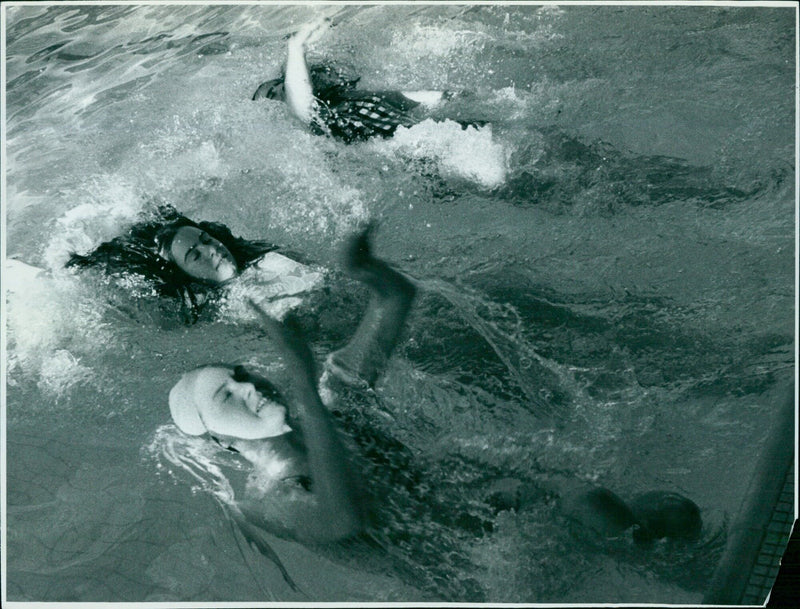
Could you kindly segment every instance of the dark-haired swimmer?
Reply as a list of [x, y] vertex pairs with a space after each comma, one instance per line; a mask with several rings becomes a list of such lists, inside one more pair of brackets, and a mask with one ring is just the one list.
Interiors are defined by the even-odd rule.
[[[252, 99], [276, 99], [286, 102], [292, 114], [318, 134], [327, 134], [349, 143], [376, 137], [391, 137], [400, 126], [409, 127], [429, 117], [429, 112], [451, 97], [452, 93], [437, 91], [366, 91], [355, 88], [360, 78], [345, 78], [330, 66], [307, 67], [305, 57], [305, 46], [319, 38], [329, 21], [318, 20], [305, 26], [289, 40], [285, 75], [263, 83], [258, 87]], [[461, 122], [462, 126], [481, 124], [475, 121]]]
[[214, 222], [196, 222], [179, 213], [171, 205], [160, 205], [153, 218], [147, 218], [133, 225], [127, 233], [102, 244], [87, 254], [72, 253], [66, 266], [78, 268], [100, 268], [110, 275], [136, 274], [151, 282], [160, 295], [178, 298], [189, 320], [196, 321], [202, 307], [221, 286], [252, 266], [257, 266], [272, 278], [289, 275], [293, 278], [291, 292], [296, 293], [314, 287], [321, 278], [321, 274], [281, 253], [278, 246], [262, 241], [235, 237], [225, 225]]
[[[173, 421], [180, 430], [189, 435], [207, 435], [220, 444], [238, 452], [251, 461], [270, 482], [270, 495], [266, 502], [282, 502], [271, 525], [292, 536], [317, 540], [332, 540], [351, 536], [362, 528], [364, 517], [359, 488], [350, 464], [351, 458], [318, 391], [319, 380], [314, 359], [308, 347], [297, 335], [253, 305], [273, 343], [278, 348], [291, 379], [292, 399], [288, 401], [272, 383], [240, 366], [205, 366], [185, 374], [169, 393], [169, 405]], [[368, 232], [364, 232], [350, 240], [345, 253], [345, 270], [370, 288], [371, 296], [367, 310], [352, 340], [343, 348], [331, 354], [326, 361], [326, 372], [342, 382], [372, 384], [378, 378], [395, 346], [414, 298], [415, 288], [408, 279], [371, 254], [368, 239]]]
[[155, 238], [159, 248], [159, 255], [166, 260], [173, 262], [185, 273], [192, 278], [214, 284], [220, 284], [233, 278], [239, 271], [239, 265], [230, 250], [220, 241], [201, 228], [189, 225], [177, 225], [173, 223], [159, 231]]

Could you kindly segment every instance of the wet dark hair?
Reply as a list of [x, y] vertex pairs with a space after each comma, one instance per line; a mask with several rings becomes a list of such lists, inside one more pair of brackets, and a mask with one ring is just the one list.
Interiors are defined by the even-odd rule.
[[252, 100], [257, 100], [262, 98], [275, 99], [283, 101], [285, 99], [284, 82], [283, 76], [263, 83], [260, 85], [253, 95]]
[[201, 293], [207, 294], [215, 291], [217, 287], [187, 274], [173, 262], [161, 256], [159, 252], [164, 248], [168, 250], [177, 230], [188, 225], [202, 230], [222, 243], [231, 253], [235, 260], [238, 272], [242, 271], [266, 253], [276, 250], [277, 246], [266, 242], [235, 237], [227, 226], [214, 222], [196, 222], [181, 214], [170, 204], [160, 204], [152, 215], [133, 225], [127, 233], [102, 244], [86, 254], [72, 253], [65, 267], [81, 269], [97, 267], [112, 275], [136, 274], [152, 281], [157, 292], [161, 295], [179, 299], [188, 321], [196, 321], [203, 303], [197, 296]]

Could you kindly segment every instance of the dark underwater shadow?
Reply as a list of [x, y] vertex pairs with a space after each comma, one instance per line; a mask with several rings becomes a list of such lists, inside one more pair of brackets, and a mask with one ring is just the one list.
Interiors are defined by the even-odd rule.
[[[498, 191], [497, 196], [518, 206], [541, 205], [555, 212], [565, 212], [572, 208], [580, 208], [590, 203], [600, 213], [613, 214], [629, 207], [658, 206], [674, 202], [689, 202], [697, 206], [718, 209], [757, 197], [770, 183], [756, 183], [747, 189], [725, 184], [712, 166], [697, 166], [681, 158], [658, 155], [638, 155], [620, 150], [607, 142], [599, 141], [586, 143], [576, 137], [555, 128], [541, 130], [534, 130], [533, 143], [521, 147], [512, 158], [513, 171], [504, 188]], [[768, 180], [776, 186], [792, 176], [775, 174]]]

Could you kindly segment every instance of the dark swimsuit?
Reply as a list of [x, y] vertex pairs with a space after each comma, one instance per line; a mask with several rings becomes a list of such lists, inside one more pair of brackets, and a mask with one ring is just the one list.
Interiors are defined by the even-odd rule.
[[[409, 127], [419, 122], [420, 118], [413, 116], [412, 111], [421, 104], [395, 91], [382, 91], [374, 92], [355, 89], [360, 78], [346, 78], [336, 69], [330, 66], [315, 66], [308, 69], [314, 96], [319, 103], [320, 121], [312, 126], [317, 134], [328, 134], [347, 143], [366, 140], [372, 137], [391, 137], [399, 126]], [[272, 99], [285, 99], [282, 77], [261, 84], [253, 95], [253, 99], [267, 98]]]
[[[320, 114], [325, 127], [330, 134], [348, 143], [366, 140], [374, 136], [389, 137], [393, 135], [399, 126], [410, 127], [419, 121], [408, 113], [420, 104], [397, 92], [373, 92], [332, 88], [318, 93], [317, 98], [320, 102]], [[316, 125], [317, 131], [324, 132], [320, 127]]]

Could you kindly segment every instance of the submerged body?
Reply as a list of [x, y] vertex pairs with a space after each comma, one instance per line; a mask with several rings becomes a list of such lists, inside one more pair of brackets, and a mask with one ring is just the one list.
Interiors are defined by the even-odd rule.
[[636, 524], [637, 520], [630, 507], [616, 494], [606, 488], [596, 488], [588, 491], [566, 496], [564, 500], [564, 511], [572, 519], [602, 538], [610, 538], [619, 536]]
[[636, 495], [628, 503], [606, 488], [599, 487], [573, 494], [565, 499], [564, 505], [565, 513], [574, 521], [603, 538], [618, 537], [633, 528], [633, 540], [639, 545], [646, 546], [655, 540], [667, 538], [677, 540], [696, 541], [700, 538], [702, 527], [702, 519], [699, 507], [689, 499], [674, 492], [662, 491], [650, 491]]
[[[254, 306], [272, 340], [276, 343], [294, 381], [291, 401], [268, 380], [240, 366], [205, 366], [185, 374], [170, 392], [170, 409], [174, 423], [187, 435], [207, 435], [222, 446], [241, 454], [253, 464], [260, 490], [258, 498], [239, 505], [244, 512], [269, 529], [298, 538], [333, 539], [349, 536], [361, 529], [365, 521], [365, 494], [354, 473], [354, 456], [335, 429], [343, 423], [364, 456], [379, 463], [394, 460], [380, 474], [405, 487], [416, 502], [435, 504], [436, 500], [419, 496], [420, 476], [406, 447], [359, 420], [366, 416], [363, 398], [349, 399], [376, 383], [397, 342], [416, 290], [407, 279], [370, 254], [366, 232], [351, 240], [346, 252], [347, 272], [370, 288], [371, 300], [354, 336], [344, 348], [329, 354], [320, 377], [308, 347], [291, 331]], [[538, 484], [531, 480], [508, 479], [506, 484], [489, 485], [487, 504], [497, 510], [521, 510], [550, 496], [562, 496], [564, 514], [605, 538], [618, 537], [633, 527], [635, 541], [640, 544], [655, 538], [698, 539], [702, 525], [699, 508], [691, 501], [674, 493], [657, 491], [641, 494], [628, 503], [605, 487], [568, 493], [565, 489], [575, 482]], [[448, 514], [441, 512], [437, 517], [478, 533], [492, 528], [492, 524], [457, 513], [458, 505]], [[335, 520], [330, 532], [317, 528], [325, 513]], [[348, 393], [349, 404], [338, 398]]]
[[631, 499], [630, 505], [640, 527], [634, 531], [634, 540], [641, 544], [647, 544], [655, 540], [666, 538], [693, 541], [699, 539], [702, 528], [702, 521], [699, 507], [689, 499], [673, 492], [661, 491], [651, 491], [637, 495]]

